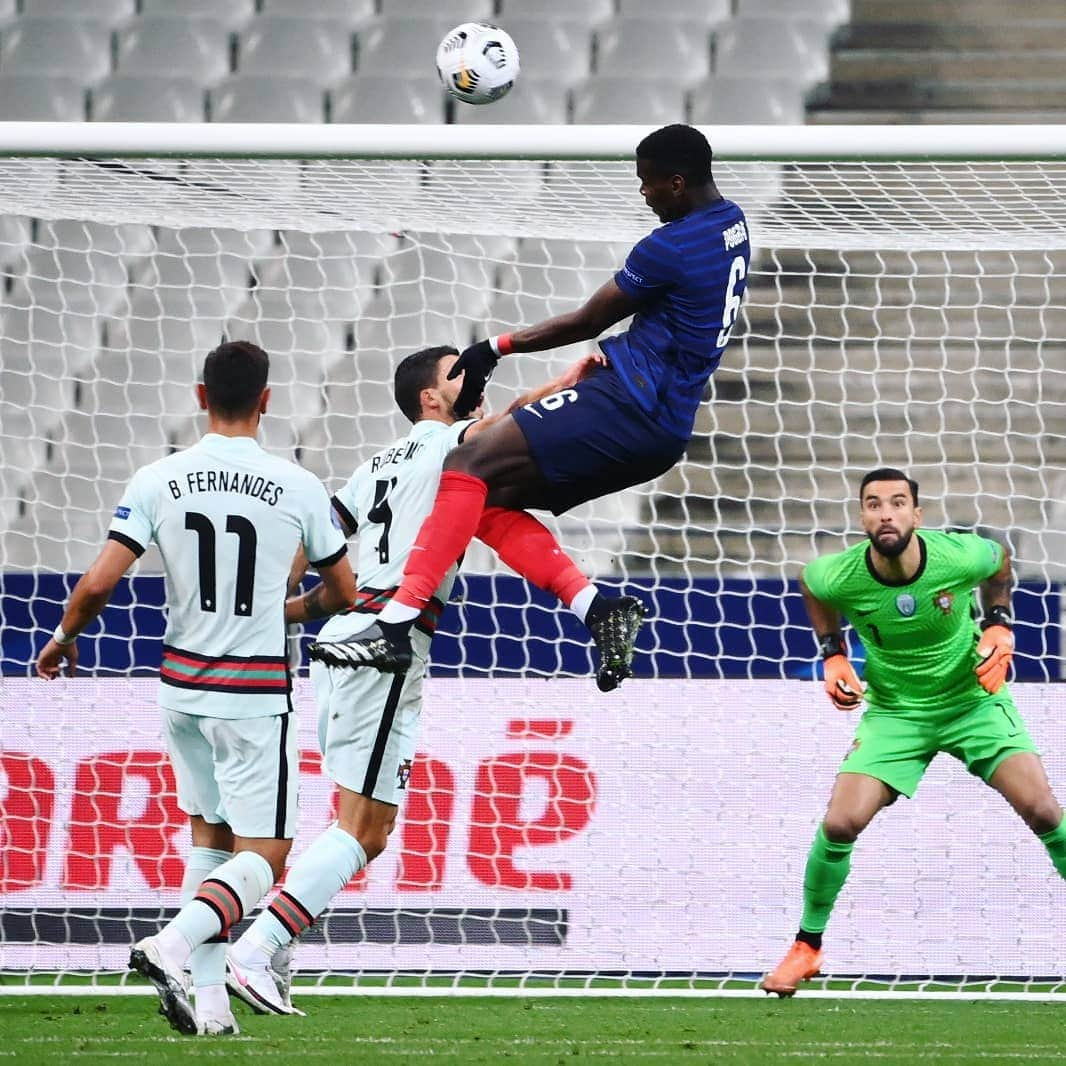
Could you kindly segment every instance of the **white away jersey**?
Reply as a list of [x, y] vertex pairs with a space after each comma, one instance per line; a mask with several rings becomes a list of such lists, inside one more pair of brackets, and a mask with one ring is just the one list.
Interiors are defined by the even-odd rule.
[[292, 561], [301, 543], [313, 566], [335, 563], [347, 550], [344, 536], [335, 525], [326, 491], [310, 472], [265, 452], [253, 438], [208, 434], [197, 444], [140, 469], [132, 478], [112, 518], [109, 535], [140, 555], [154, 539], [162, 556], [166, 578], [168, 618], [161, 671], [160, 705], [167, 709], [205, 716], [232, 719], [282, 714], [290, 710], [284, 606]]
[[[431, 511], [439, 485], [444, 457], [459, 444], [472, 419], [450, 425], [427, 419], [416, 423], [407, 437], [381, 451], [359, 467], [346, 484], [333, 497], [334, 508], [357, 533], [357, 559], [355, 567], [359, 587], [355, 611], [360, 615], [375, 614], [391, 599], [401, 581], [406, 561], [424, 520]], [[452, 567], [416, 625], [431, 634], [451, 591], [457, 568]], [[334, 616], [323, 629], [323, 637], [332, 639], [353, 629], [351, 616]]]

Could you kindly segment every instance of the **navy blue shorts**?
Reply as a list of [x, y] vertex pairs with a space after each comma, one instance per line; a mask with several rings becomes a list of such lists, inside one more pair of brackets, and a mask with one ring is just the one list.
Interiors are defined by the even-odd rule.
[[570, 389], [548, 396], [530, 406], [518, 408], [512, 414], [527, 441], [531, 453], [549, 488], [548, 505], [554, 514], [561, 514], [577, 505], [653, 479], [676, 465], [689, 442], [666, 432], [638, 406], [617, 374], [606, 366]]

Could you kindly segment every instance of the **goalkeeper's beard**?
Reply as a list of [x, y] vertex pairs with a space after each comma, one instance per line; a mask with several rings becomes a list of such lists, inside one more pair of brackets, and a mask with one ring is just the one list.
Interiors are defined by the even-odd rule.
[[886, 558], [897, 558], [905, 552], [913, 536], [913, 529], [904, 534], [900, 534], [894, 543], [887, 545], [882, 544], [879, 539], [879, 534], [869, 533], [868, 538], [876, 552]]

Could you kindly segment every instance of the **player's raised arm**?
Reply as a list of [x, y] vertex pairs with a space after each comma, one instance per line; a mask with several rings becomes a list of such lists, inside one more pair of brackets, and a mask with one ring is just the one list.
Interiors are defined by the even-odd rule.
[[819, 599], [813, 594], [803, 578], [800, 578], [800, 588], [808, 615], [817, 638], [824, 665], [824, 685], [826, 693], [836, 708], [846, 711], [852, 710], [862, 702], [864, 687], [847, 657], [847, 649], [843, 639], [840, 613], [835, 608]]
[[981, 584], [979, 590], [983, 616], [980, 626], [983, 632], [977, 651], [979, 661], [975, 671], [979, 682], [986, 691], [992, 694], [996, 694], [1006, 681], [1013, 655], [1013, 621], [1011, 613], [1011, 592], [1013, 585], [1012, 562], [1008, 549], [1004, 545], [1002, 549], [1003, 556], [999, 569]]
[[51, 680], [60, 674], [63, 661], [67, 662], [67, 676], [74, 676], [78, 660], [77, 637], [100, 613], [107, 604], [116, 585], [139, 555], [119, 540], [109, 539], [94, 562], [77, 583], [59, 626], [38, 657], [36, 671], [39, 677]]
[[606, 358], [600, 353], [591, 353], [579, 359], [559, 375], [550, 379], [542, 385], [518, 396], [500, 413], [483, 417], [470, 425], [465, 431], [462, 438], [464, 442], [470, 440], [501, 420], [518, 408], [536, 403], [543, 398], [572, 387], [606, 364]]
[[515, 352], [537, 352], [593, 339], [611, 326], [635, 313], [640, 307], [640, 300], [622, 291], [615, 280], [611, 279], [600, 287], [580, 308], [521, 330], [480, 341], [465, 349], [447, 376], [452, 379], [465, 372], [464, 383], [455, 405], [456, 413], [463, 418], [476, 406], [486, 382], [502, 356]]

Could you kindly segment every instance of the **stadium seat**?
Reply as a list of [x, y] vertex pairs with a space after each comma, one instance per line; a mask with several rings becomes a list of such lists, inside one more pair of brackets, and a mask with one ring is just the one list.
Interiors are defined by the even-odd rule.
[[837, 25], [848, 21], [851, 14], [851, 0], [739, 0], [738, 14], [743, 17], [769, 17], [788, 20], [799, 19], [823, 23], [830, 26]]
[[293, 306], [279, 292], [264, 296], [256, 292], [241, 306], [225, 325], [225, 335], [232, 339], [249, 340], [261, 346], [270, 356], [271, 412], [277, 416], [303, 421], [322, 413], [326, 364], [336, 360], [344, 348], [344, 330], [341, 326], [293, 314]]
[[[448, 21], [450, 25], [446, 28], [465, 22], [494, 22], [494, 0], [434, 0], [431, 6], [435, 16]], [[411, 0], [381, 0], [381, 18], [402, 21], [410, 18], [413, 10], [422, 5], [412, 4]]]
[[496, 267], [485, 259], [475, 237], [434, 236], [428, 239], [408, 239], [395, 254], [384, 260], [382, 265], [383, 293], [377, 298], [388, 306], [390, 315], [405, 315], [427, 310], [470, 319], [480, 319], [487, 309]]
[[[169, 440], [158, 411], [158, 401], [145, 395], [130, 395], [125, 371], [121, 369], [119, 356], [99, 356], [81, 376], [77, 391], [77, 406], [67, 413], [64, 422], [64, 433], [67, 440], [82, 443], [93, 440], [106, 466], [112, 467], [115, 461], [112, 457], [119, 454], [128, 455], [133, 468], [166, 454]], [[137, 407], [132, 404], [139, 401], [148, 402], [148, 407]], [[129, 362], [124, 352], [121, 360]]]
[[336, 412], [330, 409], [334, 390], [327, 390], [326, 399], [328, 413], [299, 428], [298, 437], [299, 454], [298, 461], [323, 481], [331, 492], [336, 491], [372, 452], [364, 443], [361, 423], [347, 411]]
[[318, 20], [319, 19], [341, 22], [351, 29], [373, 18], [376, 13], [376, 0], [315, 0], [309, 5], [306, 0], [262, 0], [262, 13], [270, 17], [276, 15]]
[[347, 79], [333, 88], [330, 94], [330, 120], [335, 123], [439, 123], [444, 120], [445, 94], [439, 78], [433, 74], [420, 77], [406, 77], [395, 82], [384, 80], [376, 76], [357, 76]]
[[623, 77], [596, 77], [573, 89], [573, 123], [663, 124], [685, 121], [685, 100], [682, 86], [675, 80], [656, 81]]
[[[256, 0], [183, 0], [140, 0], [142, 13], [145, 16], [178, 14], [179, 18], [197, 20], [203, 18], [222, 23], [227, 31], [234, 31], [239, 29], [256, 15]], [[320, 0], [313, 0], [316, 5]]]
[[202, 122], [205, 118], [206, 92], [201, 84], [189, 78], [116, 75], [103, 81], [91, 91], [90, 114], [94, 121], [132, 122]]
[[521, 82], [523, 93], [531, 80], [554, 80], [558, 86], [569, 86], [588, 76], [591, 70], [592, 32], [587, 25], [579, 21], [550, 20], [526, 17], [509, 20], [506, 28], [520, 48]]
[[[654, 8], [654, 17], [660, 21], [685, 20], [710, 26], [720, 23], [732, 16], [732, 0], [673, 0], [668, 4]], [[619, 18], [624, 20], [629, 18], [646, 19], [650, 17], [648, 0], [620, 0]], [[822, 0], [813, 0], [816, 4]]]
[[552, 78], [542, 78], [532, 79], [522, 76], [520, 87], [489, 106], [477, 107], [456, 101], [452, 114], [456, 124], [463, 126], [507, 126], [515, 123], [534, 126], [548, 124], [565, 125], [570, 119], [570, 94], [565, 85]]
[[[571, 0], [502, 0], [502, 8], [498, 18], [500, 24], [506, 27], [508, 21], [511, 16], [565, 21], [569, 20], [584, 23], [587, 27], [612, 20], [616, 14], [614, 0], [581, 0], [580, 4]], [[520, 50], [522, 42], [516, 41]]]
[[111, 72], [111, 30], [105, 25], [96, 22], [22, 17], [4, 31], [0, 49], [0, 68], [6, 73], [68, 76], [77, 71], [77, 80], [84, 84], [93, 84]]
[[687, 23], [669, 23], [648, 19], [621, 21], [597, 32], [596, 69], [598, 76], [631, 77], [634, 70], [639, 70], [642, 77], [650, 80], [672, 78], [685, 87], [708, 76], [710, 69], [711, 43], [707, 27]]
[[756, 81], [750, 78], [715, 76], [694, 87], [690, 93], [690, 121], [694, 124], [802, 124], [805, 114], [805, 86], [793, 80], [767, 78]]
[[27, 257], [25, 274], [17, 279], [8, 299], [54, 312], [70, 311], [87, 316], [111, 313], [124, 299], [128, 282], [127, 268], [119, 257], [93, 249], [58, 247], [33, 249]]
[[113, 29], [134, 18], [137, 13], [137, 0], [23, 0], [22, 9], [23, 16], [73, 20], [77, 21], [89, 19]]
[[212, 88], [209, 95], [210, 119], [214, 122], [320, 123], [324, 121], [324, 96], [321, 87], [313, 81], [302, 78], [277, 78], [261, 75], [234, 75]]
[[96, 362], [101, 374], [109, 379], [125, 383], [130, 400], [130, 410], [154, 413], [168, 431], [185, 422], [198, 411], [193, 386], [200, 379], [204, 356], [218, 344], [222, 336], [222, 320], [199, 315], [179, 317], [178, 309], [163, 308], [162, 312], [147, 302], [134, 302], [133, 311], [121, 329], [111, 330], [112, 349], [98, 356]]
[[0, 215], [0, 267], [5, 268], [23, 258], [25, 250], [31, 239], [33, 220], [26, 217], [15, 215]]
[[256, 264], [259, 291], [286, 293], [294, 314], [335, 321], [352, 321], [358, 316], [360, 305], [368, 299], [372, 291], [375, 265], [371, 259], [361, 257], [347, 233], [310, 234], [293, 231], [285, 234], [284, 244], [272, 248], [267, 256]]
[[353, 43], [350, 28], [344, 23], [294, 17], [264, 15], [249, 23], [239, 37], [237, 70], [243, 74], [306, 78], [324, 86], [340, 81], [352, 73]]
[[156, 248], [156, 240], [149, 225], [131, 223], [112, 225], [75, 219], [50, 221], [41, 220], [38, 224], [36, 243], [46, 249], [60, 249], [87, 255], [91, 254], [108, 255], [119, 259], [124, 263], [133, 263], [153, 253]]
[[715, 75], [760, 79], [767, 77], [790, 79], [808, 85], [824, 79], [828, 71], [825, 25], [798, 20], [742, 18], [737, 17], [725, 24], [717, 31], [715, 39]]
[[356, 324], [355, 337], [355, 351], [357, 361], [372, 352], [388, 358], [390, 365], [394, 365], [405, 356], [427, 346], [450, 344], [461, 349], [470, 343], [478, 324], [475, 320], [435, 310], [418, 310], [404, 314], [395, 313], [393, 301], [383, 295], [376, 298]]
[[7, 121], [81, 121], [85, 119], [86, 101], [86, 91], [81, 83], [69, 77], [48, 75], [0, 73], [0, 119]]
[[230, 45], [229, 32], [223, 23], [211, 19], [175, 17], [160, 14], [145, 16], [118, 33], [117, 66], [119, 73], [130, 75], [163, 76], [190, 78], [207, 85], [223, 77], [230, 72]]
[[8, 304], [0, 317], [0, 342], [4, 354], [0, 369], [0, 395], [4, 400], [25, 410], [34, 418], [39, 431], [56, 424], [73, 402], [73, 379], [79, 370], [91, 362], [98, 346], [98, 333], [94, 320], [86, 315], [56, 312], [42, 308]]
[[388, 75], [388, 85], [394, 88], [399, 79], [410, 76], [427, 76], [435, 74], [435, 53], [441, 38], [452, 26], [452, 20], [433, 17], [407, 17], [395, 20], [382, 19], [368, 25], [357, 33], [356, 73], [361, 74]]

